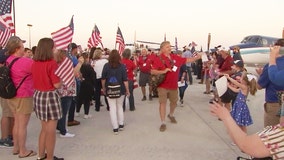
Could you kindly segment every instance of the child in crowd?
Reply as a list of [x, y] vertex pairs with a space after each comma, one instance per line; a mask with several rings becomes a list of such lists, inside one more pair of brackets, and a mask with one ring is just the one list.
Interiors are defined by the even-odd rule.
[[247, 133], [247, 128], [245, 128], [253, 123], [250, 113], [249, 109], [246, 102], [248, 94], [255, 95], [256, 91], [257, 91], [256, 84], [256, 78], [254, 75], [248, 74], [244, 71], [239, 81], [232, 78], [227, 74], [225, 74], [226, 78], [233, 84], [228, 83], [228, 87], [233, 91], [237, 93], [238, 93], [236, 98], [233, 104], [231, 112], [231, 115], [241, 129], [246, 133]]
[[[187, 68], [186, 64], [183, 64], [180, 69], [178, 81], [179, 95], [180, 101], [179, 99], [180, 103], [180, 106], [183, 107], [183, 105], [184, 99], [183, 101], [185, 90], [187, 89], [188, 85], [189, 76], [188, 75]], [[182, 52], [181, 51], [177, 51], [177, 55], [181, 56], [182, 54]]]

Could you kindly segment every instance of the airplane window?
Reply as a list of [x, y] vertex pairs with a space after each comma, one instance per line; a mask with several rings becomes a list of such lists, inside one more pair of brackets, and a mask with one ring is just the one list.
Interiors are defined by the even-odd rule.
[[248, 41], [249, 37], [245, 37], [241, 42], [242, 43], [246, 43]]
[[259, 37], [253, 37], [249, 40], [252, 44], [253, 43], [257, 44], [259, 41]]
[[268, 46], [268, 40], [266, 39], [262, 39], [262, 43], [264, 46]]

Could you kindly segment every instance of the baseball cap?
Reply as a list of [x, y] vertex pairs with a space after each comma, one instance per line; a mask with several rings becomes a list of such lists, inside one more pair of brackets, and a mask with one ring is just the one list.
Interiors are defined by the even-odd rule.
[[244, 64], [242, 60], [236, 60], [232, 63], [239, 67], [243, 68], [244, 66]]
[[222, 47], [218, 48], [219, 51], [228, 51], [231, 50], [227, 47], [220, 46]]

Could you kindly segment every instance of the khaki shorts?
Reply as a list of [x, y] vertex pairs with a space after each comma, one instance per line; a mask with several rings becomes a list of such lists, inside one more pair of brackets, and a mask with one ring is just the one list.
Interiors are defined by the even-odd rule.
[[176, 105], [178, 100], [178, 91], [179, 90], [175, 89], [172, 90], [159, 87], [158, 87], [157, 91], [158, 89], [159, 102], [162, 103], [166, 103], [167, 101], [168, 98], [170, 102], [170, 105]]
[[33, 112], [33, 98], [31, 97], [27, 97], [29, 98], [16, 98], [8, 99], [7, 101], [8, 105], [13, 113], [16, 113], [29, 114]]
[[279, 124], [280, 120], [279, 112], [281, 108], [281, 105], [278, 103], [265, 103], [264, 106], [264, 127], [269, 126], [273, 126]]
[[14, 117], [12, 112], [10, 108], [7, 103], [7, 100], [3, 98], [0, 98], [0, 103], [2, 110], [2, 116], [5, 117]]

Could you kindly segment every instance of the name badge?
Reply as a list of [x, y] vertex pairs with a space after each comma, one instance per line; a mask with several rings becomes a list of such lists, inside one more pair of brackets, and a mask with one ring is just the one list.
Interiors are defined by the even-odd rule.
[[172, 71], [176, 72], [177, 70], [177, 66], [173, 66], [172, 69]]
[[144, 63], [143, 66], [144, 68], [146, 65], [146, 63]]

